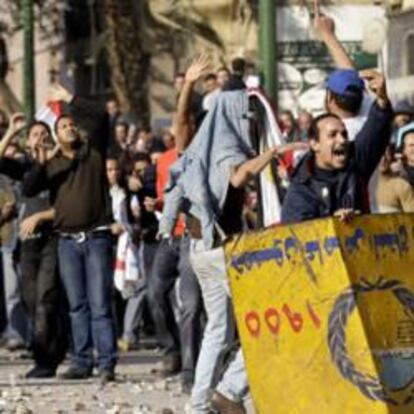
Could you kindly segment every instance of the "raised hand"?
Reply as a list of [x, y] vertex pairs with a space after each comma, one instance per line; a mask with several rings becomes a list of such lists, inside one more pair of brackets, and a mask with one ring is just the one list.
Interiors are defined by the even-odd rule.
[[359, 72], [360, 77], [364, 79], [367, 83], [370, 90], [375, 94], [377, 99], [377, 104], [382, 108], [386, 108], [389, 104], [389, 99], [387, 94], [386, 81], [384, 75], [374, 69], [367, 69]]
[[69, 103], [71, 102], [74, 96], [73, 94], [60, 84], [56, 84], [52, 86], [52, 87], [49, 94], [49, 100], [53, 101], [57, 101]]
[[185, 76], [185, 82], [195, 83], [196, 82], [211, 69], [211, 61], [210, 57], [206, 54], [202, 54], [193, 60], [191, 64], [187, 70]]
[[32, 155], [39, 164], [44, 165], [48, 159], [47, 150], [44, 145], [39, 144], [35, 146], [32, 152]]
[[313, 11], [314, 13], [314, 17], [313, 26], [314, 32], [317, 38], [323, 41], [329, 37], [334, 36], [335, 32], [335, 24], [333, 19], [329, 17], [322, 14], [320, 10], [319, 0], [314, 0], [314, 7]]
[[9, 122], [8, 131], [13, 136], [20, 132], [26, 125], [24, 113], [14, 113], [10, 118]]

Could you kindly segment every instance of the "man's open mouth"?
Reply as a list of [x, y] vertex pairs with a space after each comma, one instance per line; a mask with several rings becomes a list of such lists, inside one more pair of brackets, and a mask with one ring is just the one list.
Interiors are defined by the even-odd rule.
[[347, 148], [343, 147], [344, 148], [337, 148], [333, 150], [333, 155], [340, 158], [345, 158], [347, 155]]

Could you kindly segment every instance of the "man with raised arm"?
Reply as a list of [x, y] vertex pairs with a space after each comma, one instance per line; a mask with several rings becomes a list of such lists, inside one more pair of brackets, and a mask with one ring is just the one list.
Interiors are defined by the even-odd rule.
[[[67, 103], [70, 113], [59, 116], [54, 129], [61, 149], [52, 160], [37, 163], [25, 177], [23, 183], [23, 192], [28, 196], [33, 196], [46, 189], [50, 190], [52, 204], [55, 211], [54, 225], [59, 234], [58, 251], [60, 273], [69, 303], [73, 342], [74, 349], [70, 368], [62, 375], [62, 379], [80, 379], [90, 377], [94, 366], [93, 347], [98, 351], [97, 364], [101, 381], [113, 381], [117, 357], [114, 327], [111, 310], [112, 273], [112, 243], [111, 234], [112, 212], [107, 180], [105, 159], [109, 129], [108, 115], [93, 102], [74, 96], [61, 86], [57, 86], [52, 93], [52, 100]], [[88, 131], [87, 139], [82, 138], [77, 125], [78, 119]]]
[[326, 46], [337, 68], [336, 70], [329, 75], [326, 86], [327, 91], [326, 98], [326, 110], [331, 113], [335, 114], [342, 119], [346, 127], [349, 139], [353, 141], [367, 119], [369, 111], [374, 100], [365, 90], [364, 82], [355, 69], [354, 64], [345, 49], [336, 36], [334, 20], [330, 17], [326, 16], [321, 13], [318, 0], [314, 0], [314, 23], [313, 28], [316, 35]]
[[370, 70], [361, 72], [361, 76], [365, 78], [372, 92], [376, 95], [376, 99], [372, 106], [367, 120], [353, 142], [350, 141], [345, 124], [337, 114], [331, 113], [324, 114], [314, 119], [310, 132], [310, 151], [304, 156], [295, 170], [283, 204], [282, 213], [282, 223], [292, 223], [335, 215], [344, 220], [349, 220], [357, 211], [368, 214], [369, 208], [367, 188], [369, 180], [385, 151], [391, 136], [391, 127], [393, 112], [387, 94], [385, 80], [383, 76], [377, 72]]
[[[57, 269], [57, 239], [53, 232], [54, 211], [50, 206], [48, 192], [44, 192], [34, 197], [21, 197], [20, 232], [20, 247], [21, 293], [24, 306], [32, 327], [32, 347], [35, 365], [26, 375], [26, 378], [46, 378], [55, 376], [57, 368], [64, 358], [67, 346], [67, 336], [64, 331], [62, 317], [61, 292]], [[52, 156], [54, 144], [50, 127], [41, 121], [34, 121], [28, 126], [25, 156], [20, 159], [10, 159], [5, 156], [7, 148], [20, 130], [19, 124], [23, 118], [22, 114], [14, 114], [11, 118], [9, 127], [5, 134], [0, 142], [0, 172], [15, 180], [21, 181], [36, 161], [42, 162], [48, 157]]]
[[[202, 302], [199, 285], [189, 262], [189, 239], [183, 216], [177, 222], [172, 238], [168, 235], [161, 235], [161, 241], [155, 257], [152, 275], [149, 281], [149, 292], [158, 341], [164, 349], [162, 375], [172, 375], [181, 370], [181, 376], [184, 391], [190, 393], [193, 384], [195, 368], [202, 334], [201, 318]], [[157, 200], [146, 200], [146, 205], [155, 208], [156, 203], [161, 211], [164, 195], [164, 189], [168, 181], [169, 169], [187, 147], [194, 135], [196, 127], [196, 121], [191, 111], [191, 99], [193, 90], [196, 83], [208, 70], [211, 62], [207, 56], [201, 56], [192, 62], [185, 74], [184, 81], [178, 99], [176, 111], [174, 115], [172, 128], [175, 139], [175, 146], [160, 157], [157, 164]], [[178, 292], [180, 307], [180, 322], [177, 326], [170, 298], [177, 279], [179, 279]]]

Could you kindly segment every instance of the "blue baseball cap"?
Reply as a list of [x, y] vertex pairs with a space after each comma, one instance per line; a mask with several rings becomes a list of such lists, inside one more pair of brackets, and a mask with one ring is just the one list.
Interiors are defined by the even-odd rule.
[[329, 77], [326, 85], [328, 90], [329, 90], [336, 94], [343, 96], [359, 94], [363, 92], [364, 88], [364, 81], [359, 76], [358, 71], [351, 69], [339, 69], [331, 73]]

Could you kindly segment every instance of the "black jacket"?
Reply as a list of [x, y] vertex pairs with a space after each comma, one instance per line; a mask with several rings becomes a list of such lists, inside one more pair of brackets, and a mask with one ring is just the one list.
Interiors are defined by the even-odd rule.
[[391, 134], [391, 124], [393, 113], [391, 108], [381, 109], [375, 102], [371, 109], [367, 120], [362, 129], [351, 144], [349, 159], [346, 167], [336, 173], [336, 177], [333, 185], [331, 180], [325, 180], [319, 176], [318, 178], [314, 175], [315, 167], [314, 154], [310, 152], [300, 161], [292, 176], [292, 180], [283, 203], [282, 212], [282, 223], [292, 223], [330, 216], [337, 210], [341, 208], [351, 208], [365, 213], [369, 213], [369, 203], [367, 191], [368, 181], [375, 170], [389, 142]]

